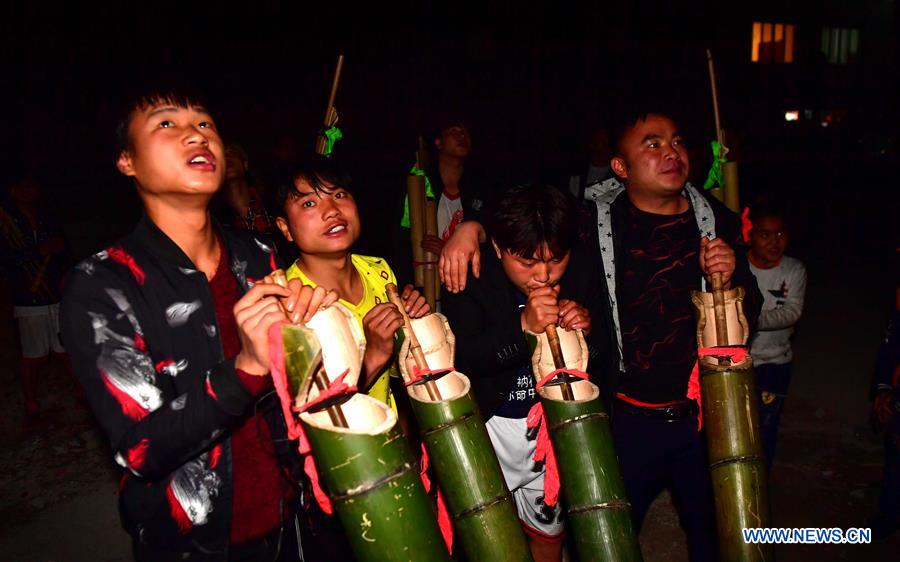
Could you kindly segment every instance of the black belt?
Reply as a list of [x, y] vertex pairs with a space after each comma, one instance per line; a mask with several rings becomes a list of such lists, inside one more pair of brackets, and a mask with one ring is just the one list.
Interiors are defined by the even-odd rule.
[[616, 408], [620, 411], [642, 416], [660, 419], [667, 421], [678, 421], [694, 417], [698, 414], [699, 409], [695, 401], [687, 400], [666, 406], [650, 407], [638, 406], [618, 398], [616, 401]]

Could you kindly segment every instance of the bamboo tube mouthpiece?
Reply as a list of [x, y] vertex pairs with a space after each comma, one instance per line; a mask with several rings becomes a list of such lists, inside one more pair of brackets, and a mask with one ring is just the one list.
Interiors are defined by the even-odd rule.
[[[405, 305], [400, 297], [397, 286], [391, 283], [386, 286], [387, 295], [390, 302], [396, 306], [400, 312], [403, 319], [403, 330], [410, 343], [409, 348], [418, 369], [427, 371], [429, 367], [423, 351], [414, 331], [409, 317], [405, 309]], [[437, 387], [433, 381], [429, 381], [424, 384], [429, 395], [429, 398], [433, 400], [441, 400], [441, 396]]]
[[[566, 366], [557, 330], [556, 324], [550, 324], [545, 329], [545, 333], [547, 337], [554, 363], [555, 369], [564, 369]], [[563, 380], [561, 387], [562, 394], [564, 399], [569, 401], [574, 400], [574, 395], [570, 384], [567, 380]]]

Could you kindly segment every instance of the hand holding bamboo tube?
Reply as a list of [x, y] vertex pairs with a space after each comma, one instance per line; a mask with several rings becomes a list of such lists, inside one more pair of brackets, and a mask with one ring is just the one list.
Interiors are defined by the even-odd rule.
[[[410, 343], [409, 348], [418, 369], [423, 370], [429, 370], [426, 358], [413, 329], [410, 319], [405, 309], [404, 304], [399, 295], [396, 285], [392, 284], [387, 284], [386, 289], [388, 298], [399, 310], [403, 319], [403, 331]], [[431, 400], [441, 400], [441, 396], [439, 390], [433, 381], [426, 381], [424, 385]]]
[[[344, 428], [350, 427], [349, 426], [340, 405], [334, 405], [326, 407], [326, 410], [332, 423], [336, 426]], [[319, 391], [323, 392], [328, 388], [331, 383], [323, 367], [319, 368], [314, 378], [314, 383]], [[274, 283], [282, 287], [287, 288], [288, 284], [284, 271], [280, 269], [276, 269], [270, 275]], [[278, 301], [288, 320], [291, 317], [283, 302], [280, 300]]]

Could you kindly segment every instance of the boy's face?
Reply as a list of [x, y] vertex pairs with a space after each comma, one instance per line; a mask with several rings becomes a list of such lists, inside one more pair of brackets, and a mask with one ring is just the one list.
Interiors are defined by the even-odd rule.
[[750, 251], [756, 259], [756, 262], [774, 266], [778, 264], [783, 256], [789, 241], [789, 234], [785, 227], [783, 219], [779, 217], [762, 217], [754, 221], [750, 236]]
[[289, 195], [284, 207], [284, 217], [277, 217], [276, 223], [286, 239], [294, 243], [303, 254], [327, 255], [332, 254], [346, 254], [360, 235], [361, 227], [356, 204], [350, 193], [344, 188], [328, 184], [324, 187], [332, 193], [322, 191], [316, 192], [305, 179], [295, 179], [296, 192]]
[[147, 107], [136, 109], [132, 114], [128, 130], [131, 147], [120, 154], [117, 165], [120, 172], [135, 179], [141, 196], [188, 195], [201, 195], [212, 196], [222, 183], [225, 167], [223, 144], [211, 117], [203, 107], [179, 107], [167, 102], [160, 102]]
[[466, 158], [469, 154], [471, 147], [471, 137], [467, 128], [462, 125], [453, 125], [441, 131], [440, 137], [435, 140], [435, 145], [440, 152], [452, 156], [460, 158]]
[[531, 256], [523, 256], [514, 254], [507, 250], [501, 250], [496, 242], [492, 240], [496, 255], [500, 259], [507, 278], [515, 285], [518, 290], [527, 295], [533, 290], [543, 287], [556, 285], [565, 272], [570, 256], [570, 251], [561, 257], [552, 256], [549, 248], [546, 243]]
[[646, 120], [639, 121], [624, 136], [619, 147], [620, 154], [612, 159], [611, 164], [614, 172], [624, 180], [628, 189], [644, 192], [648, 195], [665, 196], [680, 193], [687, 180], [689, 172], [689, 160], [687, 151], [682, 138], [673, 121], [667, 117], [661, 115], [649, 114]]

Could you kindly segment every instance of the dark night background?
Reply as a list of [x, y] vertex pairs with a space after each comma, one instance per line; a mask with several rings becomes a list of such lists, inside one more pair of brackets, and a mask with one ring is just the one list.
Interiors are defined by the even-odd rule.
[[[131, 184], [115, 170], [114, 130], [122, 97], [139, 84], [183, 82], [206, 91], [225, 141], [245, 146], [253, 173], [265, 181], [282, 149], [312, 150], [323, 115], [337, 53], [347, 56], [336, 103], [344, 136], [334, 153], [352, 171], [363, 223], [360, 252], [386, 256], [402, 278], [407, 271], [408, 240], [398, 226], [407, 171], [412, 163], [418, 134], [429, 133], [449, 117], [462, 116], [471, 126], [474, 152], [468, 165], [500, 184], [538, 180], [566, 186], [567, 176], [584, 171], [590, 134], [626, 108], [646, 102], [674, 112], [689, 141], [694, 184], [702, 184], [710, 163], [709, 143], [715, 133], [705, 48], [715, 55], [722, 123], [740, 172], [742, 204], [766, 197], [787, 207], [794, 237], [787, 252], [807, 262], [810, 285], [796, 345], [798, 366], [785, 415], [786, 442], [773, 475], [773, 507], [787, 510], [775, 523], [806, 524], [808, 511], [823, 514], [816, 524], [849, 526], [847, 506], [821, 491], [841, 493], [857, 479], [878, 490], [878, 437], [867, 437], [870, 448], [860, 452], [854, 439], [867, 430], [868, 380], [894, 295], [888, 270], [898, 242], [897, 120], [899, 9], [895, 0], [715, 2], [708, 0], [554, 3], [491, 2], [482, 4], [395, 2], [389, 7], [334, 2], [323, 8], [271, 0], [244, 7], [182, 3], [90, 11], [78, 6], [12, 3], [0, 8], [0, 105], [5, 113], [0, 132], [0, 176], [4, 187], [17, 176], [30, 175], [43, 182], [48, 206], [62, 219], [74, 260], [98, 250], [131, 229], [141, 209]], [[793, 63], [751, 63], [753, 22], [776, 22], [794, 25]], [[820, 48], [825, 28], [857, 29], [859, 48], [844, 64], [831, 63]], [[876, 494], [867, 489], [853, 516], [870, 511]], [[4, 327], [3, 358], [12, 365], [14, 340]], [[822, 557], [811, 548], [794, 560], [863, 559]], [[833, 458], [846, 458], [852, 468], [822, 468]], [[800, 121], [788, 123], [783, 117], [786, 111], [799, 110]], [[834, 489], [815, 479], [846, 479]]]
[[[469, 7], [447, 4], [422, 8], [414, 2], [399, 3], [383, 12], [332, 5], [327, 13], [276, 2], [211, 15], [198, 8], [156, 6], [133, 11], [120, 8], [92, 15], [73, 8], [7, 6], [0, 43], [3, 70], [0, 81], [6, 117], [0, 138], [4, 177], [27, 173], [43, 180], [70, 227], [74, 246], [81, 255], [125, 232], [139, 210], [129, 184], [114, 168], [113, 132], [123, 96], [140, 84], [185, 82], [208, 93], [225, 141], [241, 143], [249, 151], [251, 170], [264, 179], [279, 148], [311, 149], [325, 107], [336, 55], [343, 51], [346, 61], [337, 103], [345, 136], [335, 153], [353, 172], [363, 211], [364, 249], [384, 247], [382, 236], [395, 230], [405, 173], [412, 161], [418, 134], [431, 132], [446, 117], [461, 116], [470, 123], [475, 143], [470, 165], [500, 183], [541, 180], [560, 183], [584, 166], [589, 135], [624, 108], [645, 102], [674, 111], [690, 142], [694, 182], [702, 182], [710, 160], [708, 144], [715, 134], [705, 48], [714, 49], [722, 119], [740, 169], [743, 199], [749, 201], [762, 192], [771, 193], [797, 210], [797, 219], [815, 230], [815, 214], [842, 198], [866, 195], [885, 201], [887, 185], [872, 185], [867, 175], [896, 160], [897, 12], [892, 1], [719, 3], [693, 0], [678, 3], [634, 2], [529, 7], [512, 1]], [[794, 62], [788, 65], [751, 63], [751, 26], [754, 20], [795, 24]], [[860, 29], [860, 48], [851, 65], [828, 65], [818, 46], [823, 25]], [[782, 115], [792, 108], [811, 118], [787, 124]], [[392, 249], [401, 244], [399, 231], [390, 241]], [[827, 113], [831, 121], [826, 129], [819, 124]]]

